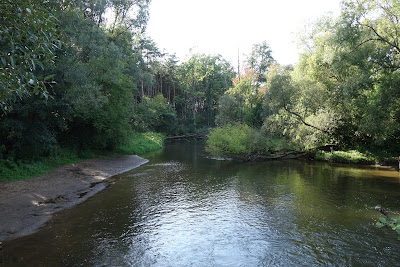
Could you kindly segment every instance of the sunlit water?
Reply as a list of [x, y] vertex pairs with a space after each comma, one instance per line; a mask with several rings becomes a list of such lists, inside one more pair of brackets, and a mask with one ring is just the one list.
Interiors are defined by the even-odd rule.
[[14, 266], [292, 266], [315, 265], [354, 266], [400, 266], [400, 243], [395, 232], [389, 229], [377, 229], [374, 224], [380, 215], [374, 208], [379, 203], [395, 216], [400, 215], [400, 177], [397, 171], [366, 167], [359, 167], [300, 161], [282, 161], [247, 163], [209, 159], [200, 144], [170, 144], [163, 151], [149, 156], [150, 162], [132, 171], [116, 177], [113, 185], [78, 206], [57, 214], [49, 224], [36, 234], [5, 243], [0, 255], [0, 265]]

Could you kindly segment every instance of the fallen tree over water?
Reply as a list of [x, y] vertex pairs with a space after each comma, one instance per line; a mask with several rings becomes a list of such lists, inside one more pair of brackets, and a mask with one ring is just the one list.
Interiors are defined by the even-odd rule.
[[177, 136], [173, 136], [165, 138], [164, 140], [168, 141], [168, 140], [172, 141], [171, 140], [175, 141], [182, 140], [199, 140], [206, 139], [207, 135], [209, 132], [209, 130], [205, 130], [195, 133], [189, 134]]
[[235, 155], [231, 155], [230, 158], [231, 158], [243, 161], [262, 161], [269, 160], [292, 159], [301, 159], [299, 158], [308, 159], [314, 159], [317, 151], [331, 151], [338, 148], [333, 144], [325, 145], [306, 150], [291, 150], [273, 151], [269, 151], [266, 153], [261, 153], [257, 152], [251, 153], [242, 153]]

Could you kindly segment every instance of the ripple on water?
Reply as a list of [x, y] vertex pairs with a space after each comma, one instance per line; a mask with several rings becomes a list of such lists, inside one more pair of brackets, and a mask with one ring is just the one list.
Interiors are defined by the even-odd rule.
[[393, 214], [399, 214], [400, 201], [399, 197], [400, 187], [390, 173], [388, 182], [384, 179], [365, 179], [359, 176], [377, 176], [369, 169], [360, 171], [353, 167], [349, 170], [344, 167], [334, 168], [328, 164], [286, 161], [247, 163], [217, 161], [205, 158], [189, 146], [166, 146], [165, 153], [151, 159], [149, 163], [118, 177], [116, 183], [101, 193], [55, 219], [55, 223], [37, 235], [22, 240], [24, 249], [16, 249], [12, 257], [21, 261], [19, 265], [43, 266], [74, 265], [101, 266], [323, 266], [396, 266], [400, 261], [400, 244], [390, 229], [378, 229], [373, 225], [379, 216], [373, 208], [378, 202]]

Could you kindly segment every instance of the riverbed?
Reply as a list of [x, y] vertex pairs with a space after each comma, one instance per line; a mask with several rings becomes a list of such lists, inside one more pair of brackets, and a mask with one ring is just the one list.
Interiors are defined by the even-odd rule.
[[397, 266], [400, 261], [400, 243], [395, 232], [390, 229], [377, 229], [375, 224], [380, 215], [374, 208], [379, 203], [393, 216], [400, 217], [400, 175], [393, 169], [366, 166], [354, 166], [304, 161], [278, 161], [243, 163], [216, 160], [209, 157], [201, 144], [169, 144], [161, 151], [145, 156], [150, 162], [133, 170], [112, 178], [112, 185], [79, 205], [56, 214], [41, 230], [32, 235], [6, 242], [0, 254], [0, 265], [9, 266], [290, 266], [298, 265], [375, 266]]

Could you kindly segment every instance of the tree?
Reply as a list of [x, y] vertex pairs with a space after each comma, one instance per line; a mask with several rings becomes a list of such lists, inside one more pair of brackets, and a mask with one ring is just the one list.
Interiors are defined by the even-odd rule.
[[[185, 116], [189, 114], [186, 111], [190, 111], [192, 115], [191, 118], [194, 125], [196, 125], [199, 120], [201, 124], [209, 126], [214, 123], [219, 97], [229, 88], [233, 74], [233, 68], [227, 61], [220, 56], [213, 56], [201, 54], [194, 54], [190, 59], [181, 66], [179, 76], [183, 90], [183, 97], [187, 100], [185, 106], [182, 108], [185, 110]], [[197, 118], [197, 113], [200, 113], [201, 117]]]
[[266, 41], [264, 41], [260, 44], [254, 44], [252, 48], [251, 54], [247, 57], [247, 62], [248, 68], [253, 69], [256, 76], [256, 80], [261, 83], [266, 82], [266, 79], [264, 74], [268, 69], [268, 68], [271, 64], [275, 62], [274, 58], [272, 56], [272, 51]]
[[326, 18], [315, 25], [311, 41], [312, 47], [302, 55], [299, 66], [302, 71], [302, 76], [319, 85], [329, 96], [323, 104], [325, 110], [335, 113], [340, 121], [337, 125], [335, 132], [336, 139], [344, 146], [368, 148], [393, 149], [400, 146], [398, 135], [399, 131], [397, 116], [399, 111], [397, 102], [399, 75], [399, 51], [398, 46], [399, 34], [399, 3], [395, 1], [372, 1], [367, 0], [363, 1], [344, 1], [342, 12], [338, 19]]
[[0, 47], [2, 48], [0, 52], [0, 86], [2, 89], [0, 92], [0, 106], [3, 112], [9, 112], [17, 98], [21, 99], [31, 95], [40, 95], [48, 98], [48, 92], [46, 86], [49, 86], [53, 77], [44, 66], [54, 64], [55, 58], [55, 52], [61, 45], [58, 35], [57, 28], [57, 20], [55, 16], [55, 7], [57, 4], [62, 6], [67, 3], [54, 2], [52, 4], [44, 0], [33, 1], [33, 0], [22, 1], [4, 0], [1, 5], [0, 14], [2, 21], [0, 27]]
[[113, 32], [115, 31], [117, 27], [123, 27], [127, 30], [141, 34], [144, 33], [149, 17], [149, 7], [151, 0], [109, 0], [111, 8], [114, 14], [113, 22], [111, 24], [110, 31]]
[[[242, 73], [232, 80], [233, 86], [224, 93], [230, 97], [225, 97], [221, 99], [218, 120], [219, 124], [229, 123], [233, 119], [232, 115], [237, 113], [241, 115], [236, 120], [257, 127], [262, 124], [261, 111], [263, 93], [257, 81], [257, 77], [253, 69], [245, 69]], [[222, 105], [227, 105], [232, 107], [236, 106], [240, 110], [229, 110], [228, 107]], [[227, 118], [227, 122], [223, 122], [223, 118]], [[232, 114], [224, 114], [227, 112]]]

